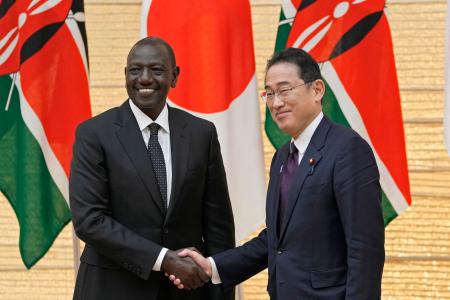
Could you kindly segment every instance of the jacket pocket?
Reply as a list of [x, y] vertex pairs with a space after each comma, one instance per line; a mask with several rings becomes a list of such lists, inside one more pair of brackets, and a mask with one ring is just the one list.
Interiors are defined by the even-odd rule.
[[323, 288], [336, 286], [345, 284], [347, 275], [347, 267], [342, 267], [333, 269], [325, 270], [321, 270], [311, 271], [311, 284], [313, 288]]

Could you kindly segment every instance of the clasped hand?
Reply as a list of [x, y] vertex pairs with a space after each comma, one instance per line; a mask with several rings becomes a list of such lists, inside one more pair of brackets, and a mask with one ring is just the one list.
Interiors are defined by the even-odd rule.
[[188, 248], [175, 251], [168, 250], [162, 262], [161, 268], [173, 283], [175, 285], [180, 289], [195, 289], [202, 286], [209, 281], [212, 275], [212, 269], [209, 260], [205, 258], [194, 248]]

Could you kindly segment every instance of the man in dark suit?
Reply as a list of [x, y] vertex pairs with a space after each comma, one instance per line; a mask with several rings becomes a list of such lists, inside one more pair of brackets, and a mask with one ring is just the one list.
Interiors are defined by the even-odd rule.
[[[382, 273], [384, 262], [384, 230], [378, 169], [371, 147], [354, 130], [332, 123], [322, 112], [322, 102], [325, 86], [321, 78], [319, 66], [308, 53], [299, 49], [290, 48], [276, 54], [268, 61], [265, 83], [265, 91], [262, 96], [279, 128], [291, 136], [292, 140], [277, 151], [272, 159], [266, 206], [266, 228], [255, 238], [240, 247], [217, 254], [206, 260], [198, 254], [187, 250], [180, 252], [181, 256], [190, 255], [212, 278], [214, 283], [220, 283], [226, 288], [242, 282], [267, 267], [269, 272], [268, 289], [271, 299], [284, 300], [366, 300], [380, 299]], [[184, 282], [171, 275], [171, 280], [181, 288]]]
[[194, 245], [204, 255], [212, 255], [235, 246], [233, 217], [216, 129], [213, 124], [167, 105], [165, 101], [170, 88], [176, 87], [179, 72], [172, 48], [164, 41], [158, 38], [145, 38], [136, 43], [130, 51], [125, 70], [126, 86], [129, 97], [121, 106], [107, 111], [81, 124], [77, 129], [70, 179], [70, 201], [74, 227], [78, 236], [86, 243], [82, 256], [73, 299], [135, 299], [182, 300], [233, 299], [232, 291], [226, 292], [211, 284], [195, 290], [183, 291], [176, 289], [165, 276], [164, 272], [175, 274], [186, 281], [188, 287], [197, 288], [210, 279], [191, 259], [178, 256], [174, 250]]

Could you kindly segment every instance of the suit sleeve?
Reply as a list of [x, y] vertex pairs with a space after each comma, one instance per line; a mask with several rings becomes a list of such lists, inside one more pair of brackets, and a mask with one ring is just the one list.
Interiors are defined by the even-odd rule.
[[[235, 245], [235, 235], [234, 220], [228, 190], [225, 171], [221, 154], [220, 147], [215, 127], [211, 125], [211, 137], [210, 141], [206, 182], [204, 194], [203, 209], [203, 236], [206, 248], [206, 255], [212, 255], [234, 247]], [[222, 290], [219, 286], [210, 285], [209, 292], [209, 299], [216, 300], [225, 300], [234, 299], [234, 289], [230, 290]]]
[[236, 285], [246, 280], [267, 268], [268, 262], [268, 251], [267, 247], [268, 243], [267, 238], [267, 229], [263, 229], [258, 236], [238, 247], [212, 256], [216, 265], [223, 287], [226, 288]]
[[381, 191], [377, 166], [373, 153], [369, 145], [359, 136], [355, 136], [341, 148], [337, 158], [334, 174], [334, 186], [337, 203], [346, 238], [348, 270], [347, 274], [346, 299], [350, 300], [355, 299], [379, 299], [381, 294], [381, 280], [384, 263], [384, 225], [381, 204]]
[[[236, 285], [250, 278], [268, 267], [268, 236], [267, 227], [260, 232], [258, 236], [238, 247], [212, 256], [216, 265], [223, 287], [226, 288]], [[270, 170], [271, 178], [276, 171], [273, 170], [278, 152], [277, 150], [272, 159]]]
[[73, 153], [69, 185], [70, 203], [74, 227], [78, 237], [86, 243], [87, 247], [91, 247], [101, 254], [110, 259], [141, 278], [147, 279], [162, 247], [142, 237], [115, 220], [110, 209], [109, 180], [103, 149], [95, 133], [86, 124], [82, 124], [77, 130]]

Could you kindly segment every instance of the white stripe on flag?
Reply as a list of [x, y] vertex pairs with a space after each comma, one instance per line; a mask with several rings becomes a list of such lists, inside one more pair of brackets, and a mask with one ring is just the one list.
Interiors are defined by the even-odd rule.
[[141, 22], [140, 33], [140, 37], [143, 38], [148, 36], [147, 29], [147, 23], [148, 16], [150, 12], [150, 8], [152, 1], [153, 0], [143, 0], [141, 11]]
[[361, 116], [357, 108], [342, 84], [338, 75], [330, 62], [324, 62], [322, 68], [322, 74], [335, 95], [341, 109], [351, 127], [363, 137], [369, 144], [372, 148], [375, 156], [380, 173], [380, 183], [383, 190], [398, 215], [409, 207], [408, 203], [398, 187], [388, 169], [384, 163], [380, 158], [372, 143]]
[[281, 6], [282, 4], [282, 7], [283, 13], [286, 19], [292, 19], [296, 16], [297, 12], [297, 9], [293, 4], [291, 0], [283, 0]]
[[42, 124], [39, 118], [29, 104], [23, 93], [21, 85], [21, 80], [20, 71], [17, 74], [16, 84], [20, 98], [20, 105], [22, 117], [26, 125], [40, 146], [43, 153], [46, 164], [50, 174], [67, 203], [69, 206], [68, 179], [63, 168], [52, 149], [47, 138]]
[[[88, 66], [86, 53], [87, 53], [83, 39], [76, 20], [75, 16], [71, 10], [68, 17], [65, 22], [76, 44], [83, 62], [85, 67], [86, 77], [87, 78], [89, 78]], [[77, 13], [78, 17], [82, 14], [84, 17], [84, 13]], [[89, 85], [89, 80], [88, 83]]]

